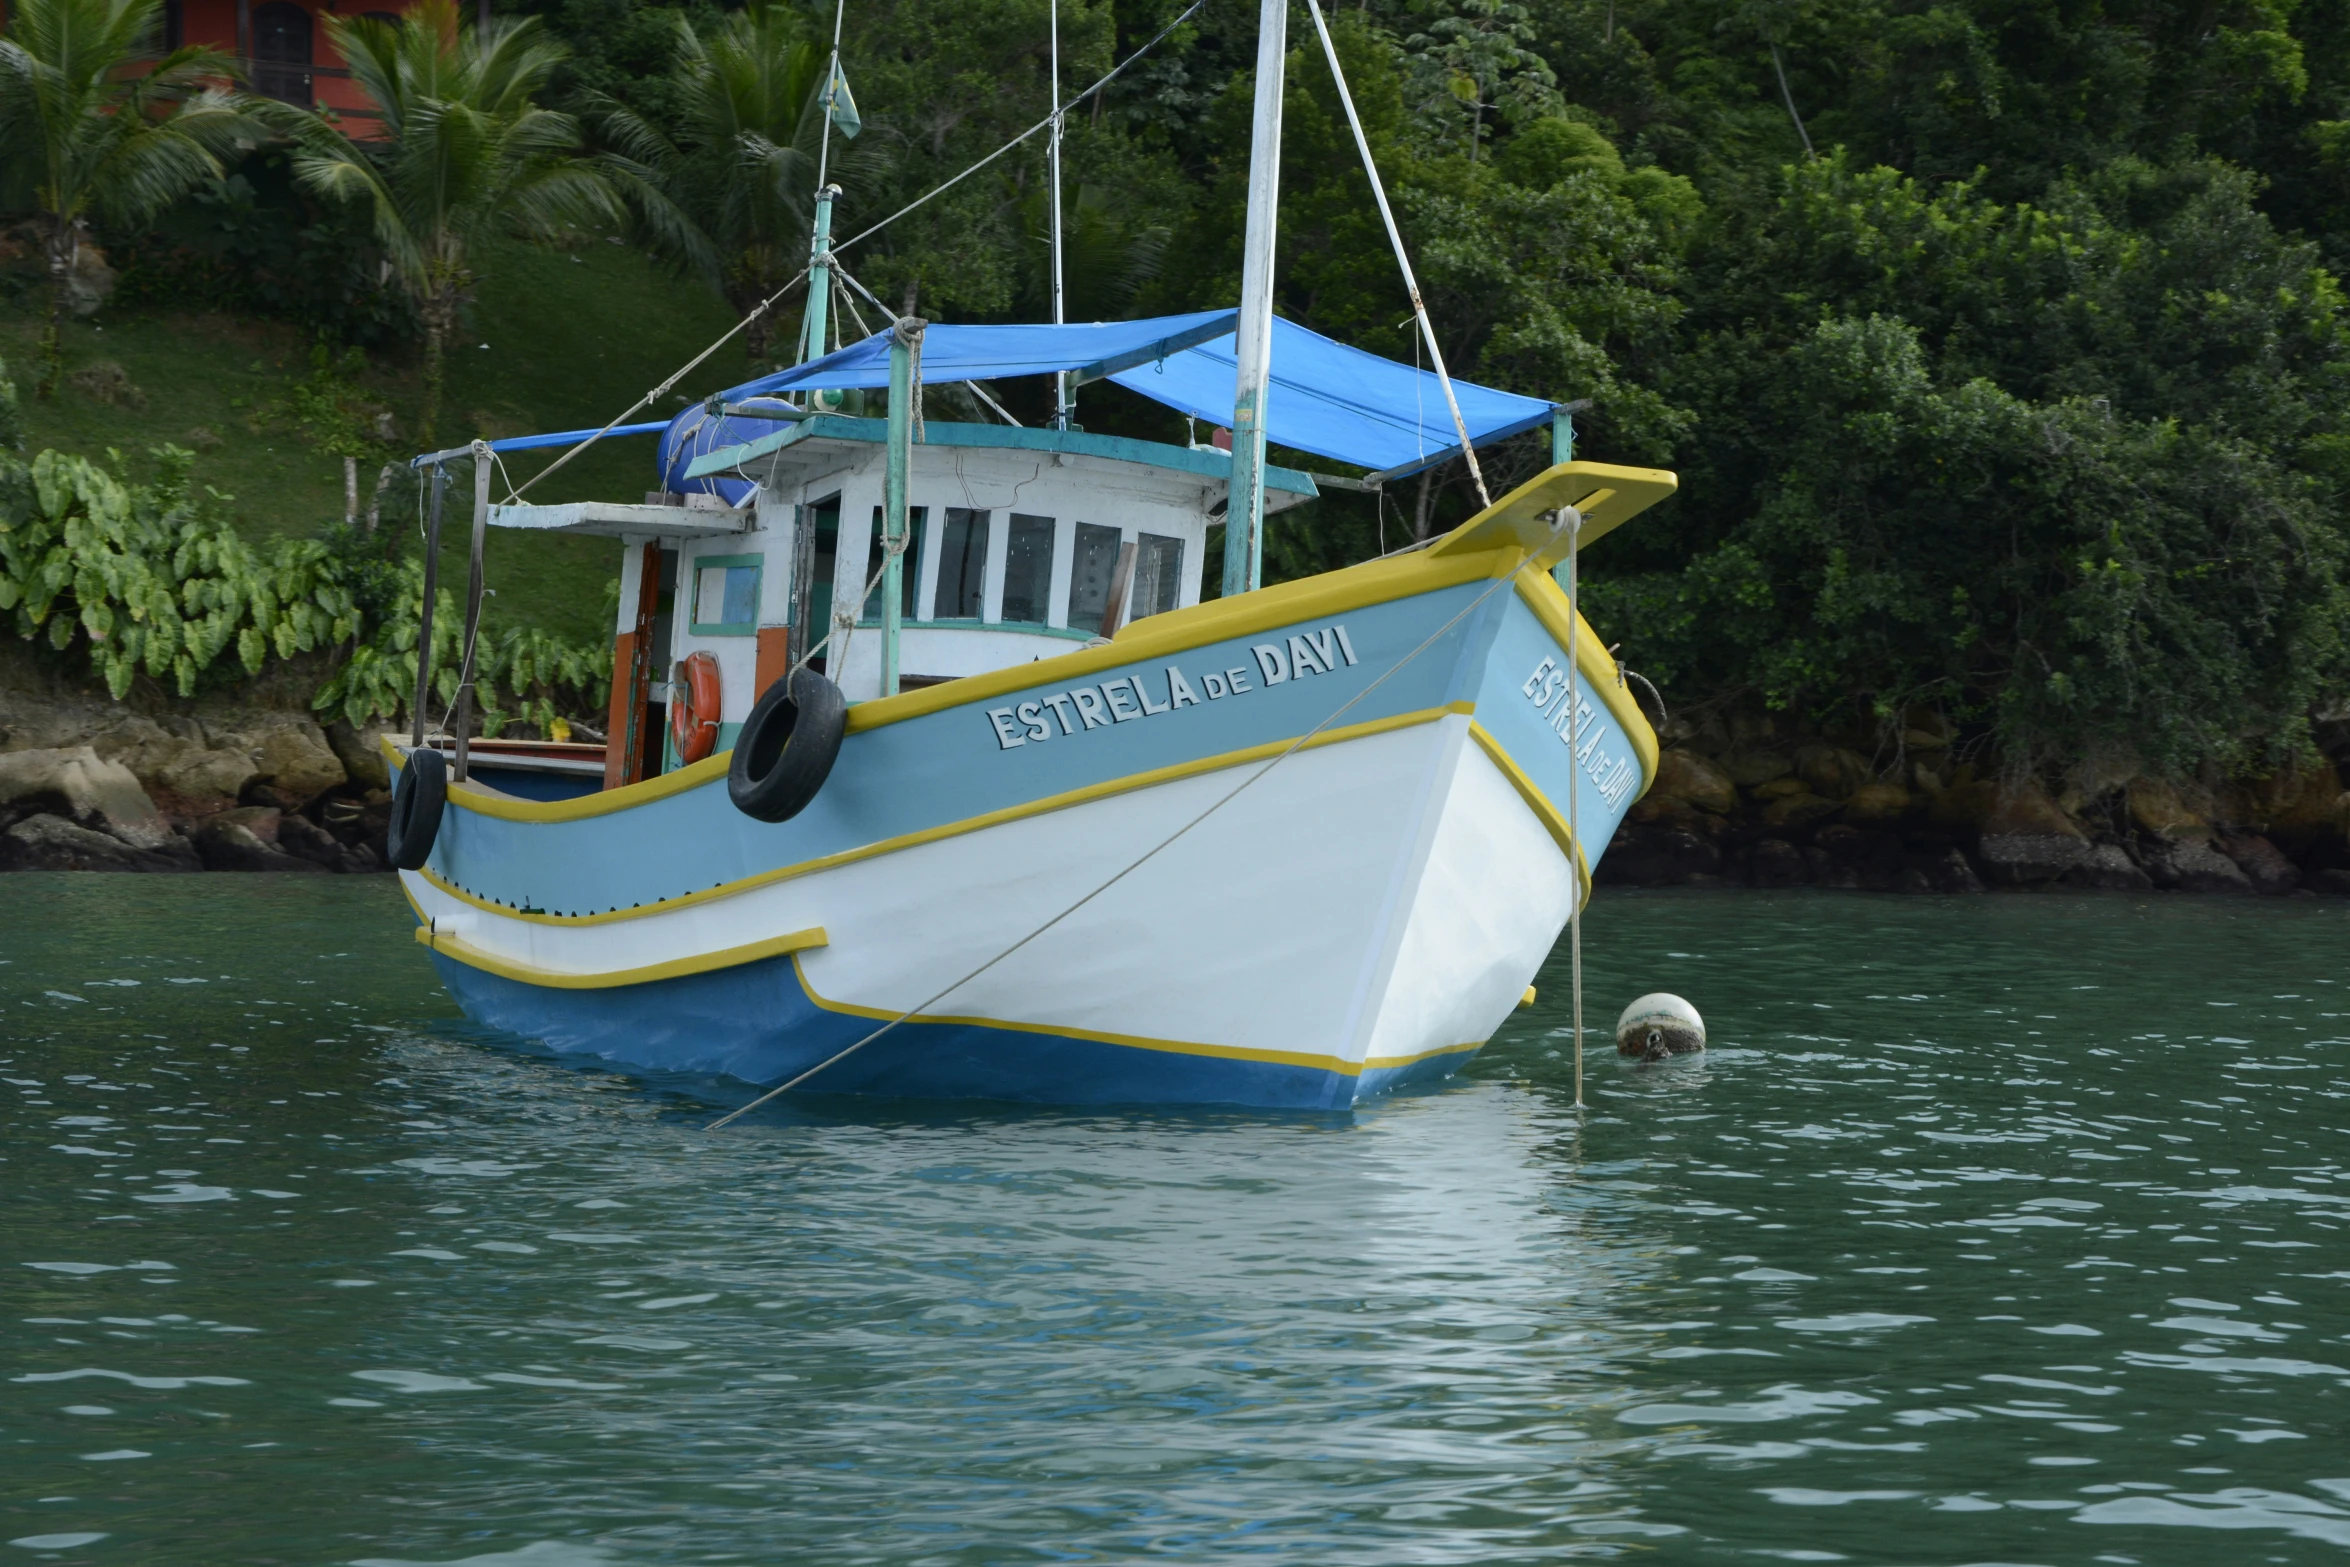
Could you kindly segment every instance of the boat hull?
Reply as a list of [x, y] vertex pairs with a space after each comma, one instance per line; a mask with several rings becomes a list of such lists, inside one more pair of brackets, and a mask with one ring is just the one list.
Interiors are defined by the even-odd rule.
[[[585, 801], [538, 806], [456, 789], [430, 864], [405, 880], [445, 983], [473, 1019], [561, 1050], [633, 1067], [776, 1083], [821, 1066], [809, 1090], [1063, 1103], [1210, 1103], [1329, 1109], [1459, 1069], [1521, 1002], [1586, 882], [1567, 823], [1594, 861], [1653, 765], [1654, 742], [1635, 710], [1587, 677], [1581, 761], [1566, 747], [1563, 597], [1542, 573], [1484, 561], [1415, 563], [1314, 596], [1277, 591], [1140, 625], [1112, 646], [857, 709], [835, 774], [804, 818], [771, 827], [732, 812], [719, 763]], [[916, 1014], [845, 1058], [832, 1059], [907, 1012]]]

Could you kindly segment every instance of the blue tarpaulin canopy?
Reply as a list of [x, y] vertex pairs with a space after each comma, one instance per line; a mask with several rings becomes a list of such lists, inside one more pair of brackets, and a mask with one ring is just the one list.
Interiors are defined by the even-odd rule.
[[[1185, 413], [1225, 426], [1231, 422], [1237, 370], [1233, 310], [1134, 321], [1075, 325], [932, 325], [923, 336], [921, 379], [936, 384], [1072, 371], [1084, 381], [1105, 378]], [[1271, 387], [1267, 396], [1267, 434], [1271, 443], [1391, 475], [1407, 473], [1456, 453], [1460, 444], [1439, 381], [1431, 374], [1333, 341], [1278, 318], [1273, 323]], [[802, 366], [730, 389], [727, 400], [813, 389], [886, 388], [889, 336], [884, 332]], [[1453, 384], [1473, 443], [1482, 445], [1549, 422], [1553, 404], [1456, 380]]]

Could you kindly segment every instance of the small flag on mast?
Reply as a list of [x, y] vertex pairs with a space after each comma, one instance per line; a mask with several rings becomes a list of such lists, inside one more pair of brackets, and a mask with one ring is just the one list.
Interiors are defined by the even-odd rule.
[[826, 101], [832, 126], [847, 138], [855, 138], [862, 130], [862, 122], [843, 70], [836, 59], [826, 93]]

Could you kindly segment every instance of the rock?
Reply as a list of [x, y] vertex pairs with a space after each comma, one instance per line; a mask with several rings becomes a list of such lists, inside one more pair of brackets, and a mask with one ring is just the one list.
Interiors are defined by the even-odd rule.
[[1766, 826], [1784, 829], [1800, 828], [1834, 815], [1839, 808], [1836, 802], [1805, 791], [1772, 800], [1760, 814]]
[[343, 869], [349, 857], [345, 847], [323, 827], [299, 815], [282, 815], [278, 823], [276, 845], [281, 851], [333, 870]]
[[1666, 828], [1688, 832], [1707, 839], [1719, 838], [1727, 825], [1726, 819], [1700, 809], [1683, 800], [1658, 795], [1653, 792], [1635, 803], [1627, 815], [1627, 821], [1640, 825]]
[[260, 775], [260, 769], [250, 751], [224, 748], [189, 749], [160, 769], [152, 781], [177, 799], [199, 808], [207, 804], [240, 799], [244, 787]]
[[1947, 893], [1979, 893], [1986, 890], [1964, 854], [1953, 846], [1926, 869], [1926, 875], [1933, 891]]
[[1740, 751], [1723, 758], [1722, 768], [1737, 785], [1750, 788], [1790, 775], [1794, 771], [1791, 759], [1781, 753], [1762, 751], [1750, 752]]
[[187, 430], [182, 438], [184, 444], [198, 453], [205, 453], [216, 449], [223, 444], [221, 436], [209, 426], [196, 425]]
[[2087, 854], [2063, 875], [2065, 884], [2106, 890], [2127, 891], [2150, 891], [2154, 885], [2151, 879], [2121, 845], [2109, 841], [2091, 844]]
[[1719, 876], [1723, 861], [1719, 849], [1704, 837], [1679, 829], [1628, 826], [1618, 832], [1594, 872], [1595, 880], [1606, 884], [1637, 886], [1678, 885], [1700, 877], [1710, 878]]
[[173, 840], [174, 835], [127, 766], [101, 758], [90, 745], [0, 753], [0, 804], [37, 800], [54, 800], [86, 826], [97, 826], [134, 848], [154, 850]]
[[1900, 884], [1905, 862], [1900, 841], [1895, 835], [1838, 822], [1818, 830], [1814, 845], [1824, 853], [1821, 885], [1850, 890], [1892, 890]]
[[2336, 896], [2350, 896], [2350, 869], [2330, 868], [2315, 872], [2309, 879], [2311, 889], [2321, 894]]
[[1989, 878], [2005, 885], [2036, 885], [2056, 880], [2088, 857], [2090, 845], [2086, 835], [2035, 782], [2003, 788], [1982, 824], [1978, 855]]
[[1873, 770], [1867, 760], [1850, 750], [1822, 745], [1800, 747], [1795, 756], [1795, 771], [1818, 795], [1841, 801], [1872, 780]]
[[72, 372], [66, 378], [69, 385], [98, 401], [112, 406], [140, 409], [146, 407], [147, 397], [143, 390], [133, 383], [122, 366], [112, 361], [99, 361]]
[[109, 834], [81, 827], [58, 816], [43, 814], [20, 819], [0, 835], [0, 868], [11, 870], [89, 871], [165, 873], [197, 870], [192, 856], [183, 858], [133, 847]]
[[1790, 774], [1750, 786], [1747, 791], [1753, 799], [1765, 802], [1811, 792], [1808, 785], [1801, 779]]
[[2294, 890], [2301, 885], [2301, 873], [2270, 840], [2261, 835], [2222, 835], [2218, 846], [2245, 875], [2255, 891], [2264, 895], [2277, 896]]
[[[389, 789], [391, 785], [388, 763], [379, 744], [384, 731], [379, 725], [372, 724], [356, 729], [339, 718], [323, 727], [324, 736], [352, 783], [363, 789]], [[1649, 791], [1653, 796], [1662, 786], [1667, 765], [1660, 759], [1659, 782]], [[1665, 752], [1667, 759], [1676, 753]]]
[[[1969, 779], [1962, 782], [1954, 779], [1934, 793], [1927, 819], [1937, 826], [1955, 829], [1980, 827], [1998, 803], [2000, 790], [1990, 781]], [[1921, 781], [1925, 770], [1920, 769]]]
[[1736, 809], [1738, 801], [1735, 783], [1725, 771], [1709, 759], [1688, 749], [1672, 748], [1661, 753], [1656, 780], [1649, 794], [1678, 800], [1717, 815], [1726, 815]]
[[1867, 783], [1854, 790], [1844, 804], [1841, 815], [1843, 821], [1860, 826], [1882, 825], [1898, 821], [1908, 813], [1913, 797], [1907, 789], [1892, 783]]
[[111, 296], [118, 277], [101, 248], [85, 241], [78, 244], [69, 269], [60, 281], [60, 291], [67, 309], [77, 317], [87, 317], [99, 310]]
[[1757, 887], [1778, 887], [1802, 885], [1809, 879], [1809, 867], [1801, 851], [1784, 839], [1764, 837], [1751, 847], [1748, 857], [1749, 879]]
[[2271, 778], [2256, 792], [2261, 833], [2287, 855], [2305, 854], [2329, 838], [2339, 837], [2336, 806], [2341, 794], [2340, 777], [2332, 764], [2322, 760], [2312, 766]]
[[344, 766], [319, 726], [306, 718], [287, 718], [262, 730], [255, 748], [259, 772], [284, 798], [305, 803], [350, 781]]
[[2199, 893], [2252, 894], [2254, 885], [2236, 863], [2202, 841], [2189, 839], [2181, 841], [2158, 841], [2145, 853], [2145, 869], [2157, 887]]
[[2209, 837], [2209, 823], [2187, 806], [2173, 787], [2158, 780], [2141, 777], [2132, 780], [2126, 787], [2126, 802], [2132, 820], [2143, 833], [2168, 841], [2199, 840]]
[[218, 871], [323, 873], [328, 867], [283, 851], [277, 846], [283, 813], [264, 807], [241, 807], [218, 815], [202, 823], [195, 835], [196, 848], [206, 869]]

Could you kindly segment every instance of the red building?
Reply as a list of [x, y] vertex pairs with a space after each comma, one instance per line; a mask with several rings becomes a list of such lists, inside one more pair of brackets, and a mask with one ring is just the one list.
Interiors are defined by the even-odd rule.
[[396, 20], [406, 0], [164, 0], [166, 47], [199, 44], [215, 48], [242, 62], [250, 91], [308, 108], [331, 110], [343, 119], [352, 136], [369, 136], [380, 111], [350, 79], [348, 68], [332, 47], [322, 18], [337, 15]]

